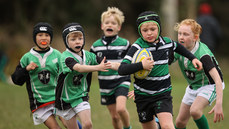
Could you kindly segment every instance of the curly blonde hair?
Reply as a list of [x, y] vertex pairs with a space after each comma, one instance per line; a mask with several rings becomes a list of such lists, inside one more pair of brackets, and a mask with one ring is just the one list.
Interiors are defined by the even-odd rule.
[[199, 37], [202, 31], [202, 29], [201, 25], [197, 23], [194, 19], [186, 19], [182, 20], [179, 24], [178, 22], [174, 27], [174, 30], [177, 31], [179, 30], [177, 29], [179, 29], [181, 25], [190, 25], [191, 27], [191, 29], [194, 34], [194, 35]]
[[106, 16], [107, 17], [112, 16], [113, 15], [117, 21], [120, 26], [123, 24], [125, 18], [122, 11], [115, 7], [109, 7], [108, 6], [107, 11], [103, 12], [101, 16], [101, 22], [103, 22]]

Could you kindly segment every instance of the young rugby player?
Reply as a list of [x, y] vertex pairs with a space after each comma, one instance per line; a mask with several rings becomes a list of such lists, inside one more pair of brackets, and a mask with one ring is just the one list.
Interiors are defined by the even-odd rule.
[[180, 107], [179, 113], [176, 119], [176, 129], [185, 129], [190, 117], [192, 117], [196, 124], [199, 129], [209, 129], [208, 121], [202, 111], [208, 106], [206, 105], [211, 105], [214, 100], [216, 100], [216, 103], [212, 110], [208, 113], [214, 113], [214, 122], [220, 122], [224, 118], [222, 105], [223, 99], [223, 89], [225, 86], [223, 82], [223, 78], [222, 73], [214, 56], [209, 48], [203, 43], [199, 41], [199, 36], [201, 32], [201, 27], [195, 20], [191, 19], [186, 19], [176, 25], [175, 28], [178, 32], [178, 40], [180, 44], [181, 44], [193, 54], [202, 62], [203, 66], [203, 70], [199, 71], [194, 68], [191, 62], [184, 57], [179, 54], [175, 53], [174, 58], [178, 61], [181, 71], [183, 74], [189, 85], [186, 89], [186, 91], [181, 104]]
[[[101, 103], [102, 105], [106, 105], [110, 113], [112, 119], [112, 123], [115, 129], [130, 129], [131, 127], [130, 125], [129, 114], [126, 108], [127, 95], [129, 90], [129, 87], [131, 83], [130, 80], [130, 76], [119, 76], [117, 70], [114, 70], [110, 69], [109, 72], [98, 72], [99, 81], [101, 98]], [[104, 57], [109, 61], [112, 62], [118, 66], [115, 67], [118, 67], [130, 47], [130, 45], [129, 41], [125, 39], [118, 36], [118, 34], [121, 29], [122, 25], [124, 21], [124, 17], [123, 12], [121, 12], [118, 8], [114, 7], [108, 7], [107, 11], [103, 12], [101, 16], [101, 28], [103, 31], [103, 36], [95, 42], [93, 44], [91, 48], [91, 52], [95, 53], [97, 56]]]
[[55, 118], [54, 112], [55, 94], [55, 89], [56, 87], [59, 69], [59, 64], [61, 53], [55, 49], [50, 46], [53, 36], [53, 29], [49, 23], [40, 22], [34, 26], [33, 33], [33, 39], [36, 45], [27, 53], [21, 58], [20, 62], [15, 71], [12, 75], [12, 81], [16, 84], [22, 86], [26, 81], [26, 86], [29, 98], [30, 106], [31, 112], [32, 110], [34, 124], [37, 125], [43, 123], [50, 129], [56, 129], [60, 128]]
[[[154, 117], [157, 116], [159, 120], [161, 128], [174, 129], [172, 114], [172, 109], [173, 107], [172, 102], [171, 89], [172, 89], [169, 72], [168, 65], [169, 50], [172, 49], [175, 51], [188, 58], [198, 70], [202, 69], [202, 65], [200, 61], [196, 59], [194, 55], [192, 54], [181, 45], [175, 42], [169, 38], [161, 36], [161, 28], [159, 15], [151, 11], [147, 11], [140, 14], [137, 19], [137, 26], [140, 37], [131, 47], [124, 58], [118, 70], [120, 75], [127, 75], [132, 74], [138, 71], [143, 69], [151, 71], [149, 75], [145, 79], [141, 79], [135, 78], [134, 87], [135, 101], [140, 122], [141, 122], [143, 129], [157, 129], [155, 122]], [[147, 48], [152, 54], [154, 60], [150, 60], [150, 57], [144, 58], [142, 62], [136, 63], [131, 63], [133, 56], [137, 50], [142, 48]]]
[[81, 119], [83, 129], [92, 129], [91, 113], [90, 109], [90, 105], [88, 102], [88, 94], [89, 90], [87, 78], [87, 73], [95, 71], [108, 71], [107, 69], [111, 68], [111, 63], [105, 63], [105, 58], [97, 58], [96, 55], [83, 49], [85, 44], [85, 35], [83, 29], [81, 25], [77, 23], [68, 23], [64, 28], [62, 34], [65, 45], [67, 49], [62, 53], [60, 62], [61, 66], [61, 72], [59, 76], [56, 91], [56, 105], [57, 111], [56, 109], [57, 114], [66, 120], [66, 124], [68, 129], [78, 129], [76, 122], [76, 115]]

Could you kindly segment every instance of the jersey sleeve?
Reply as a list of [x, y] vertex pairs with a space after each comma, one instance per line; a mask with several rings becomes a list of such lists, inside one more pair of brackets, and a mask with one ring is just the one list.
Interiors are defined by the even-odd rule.
[[65, 74], [72, 72], [72, 69], [68, 68], [71, 66], [67, 66], [66, 62], [69, 63], [71, 63], [65, 60], [70, 57], [68, 56], [66, 56], [62, 54], [61, 57], [61, 61], [60, 61], [62, 72]]
[[182, 45], [180, 43], [176, 43], [177, 45], [176, 50], [175, 48], [175, 52], [176, 52], [181, 55], [187, 58], [192, 61], [195, 57], [196, 58], [195, 56]]
[[118, 73], [121, 75], [129, 75], [134, 73], [138, 71], [143, 69], [142, 63], [141, 62], [137, 63], [131, 63], [132, 61], [132, 59], [135, 53], [138, 49], [136, 46], [136, 44], [134, 45], [132, 45], [128, 51], [121, 64], [118, 70]]
[[171, 65], [174, 61], [175, 63], [175, 58], [174, 54], [175, 54], [173, 50], [170, 49], [169, 52], [169, 59], [168, 64]]
[[22, 86], [29, 78], [29, 73], [26, 69], [26, 66], [30, 63], [28, 59], [29, 53], [27, 53], [20, 59], [20, 63], [16, 66], [16, 68], [14, 72], [11, 76], [12, 80], [14, 84]]
[[11, 76], [12, 80], [14, 84], [22, 86], [29, 78], [29, 74], [27, 70], [25, 69], [27, 68], [22, 68], [21, 64], [19, 63], [16, 68], [14, 72]]
[[69, 57], [65, 59], [65, 63], [67, 67], [73, 71], [73, 66], [78, 62], [75, 60], [73, 59], [75, 58]]
[[205, 55], [203, 56], [202, 56], [200, 60], [203, 64], [204, 71], [208, 73], [211, 69], [215, 67], [213, 62], [210, 56], [209, 55]]
[[119, 75], [129, 75], [134, 73], [140, 70], [143, 70], [143, 67], [142, 62], [135, 63], [131, 64], [129, 64], [122, 62], [118, 70]]

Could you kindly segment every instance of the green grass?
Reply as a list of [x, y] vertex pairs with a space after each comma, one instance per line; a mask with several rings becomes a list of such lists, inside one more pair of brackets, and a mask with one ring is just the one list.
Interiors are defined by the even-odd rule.
[[[43, 125], [34, 126], [33, 123], [31, 113], [30, 113], [28, 97], [25, 86], [21, 87], [10, 84], [0, 83], [0, 129], [42, 129], [47, 128]], [[91, 106], [92, 116], [93, 125], [94, 129], [112, 129], [111, 119], [108, 111], [106, 106], [101, 106], [100, 101], [99, 88], [97, 79], [96, 74], [94, 74], [94, 78], [91, 89], [90, 96], [90, 102]], [[179, 68], [175, 65], [171, 67], [171, 72], [173, 89], [172, 93], [173, 97], [174, 113], [174, 121], [179, 109], [180, 103], [184, 93], [187, 83], [181, 75]], [[229, 78], [228, 80], [229, 74], [224, 72], [224, 78], [226, 86], [224, 93], [224, 98], [223, 102], [224, 114], [225, 120], [219, 123], [213, 123], [213, 115], [208, 115], [207, 113], [213, 106], [205, 108], [205, 115], [207, 118], [211, 129], [225, 129], [229, 127], [229, 121], [228, 123], [229, 113], [229, 104], [226, 99], [229, 98], [229, 90], [226, 85], [229, 84]], [[133, 129], [139, 129], [142, 127], [138, 121], [135, 104], [130, 98], [127, 102], [127, 107], [130, 114], [130, 119]], [[187, 126], [188, 129], [198, 129], [191, 118]], [[132, 85], [130, 89], [133, 89]]]

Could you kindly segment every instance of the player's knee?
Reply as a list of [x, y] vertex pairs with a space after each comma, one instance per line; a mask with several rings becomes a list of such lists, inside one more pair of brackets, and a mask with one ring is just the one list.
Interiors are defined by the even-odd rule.
[[182, 128], [186, 126], [186, 123], [185, 122], [180, 120], [176, 120], [176, 127]]
[[115, 123], [116, 123], [120, 120], [120, 116], [118, 114], [110, 116], [112, 117], [112, 121]]
[[164, 124], [160, 124], [161, 128], [164, 129], [170, 129], [171, 128], [170, 124], [166, 123], [162, 123]]
[[198, 109], [192, 108], [190, 110], [190, 115], [194, 118], [198, 118], [202, 116], [202, 112]]
[[117, 112], [118, 114], [122, 114], [126, 113], [126, 108], [122, 107], [123, 108], [117, 108]]
[[82, 124], [83, 128], [88, 129], [92, 129], [92, 122], [91, 121], [87, 121], [83, 123]]
[[52, 127], [48, 127], [51, 129], [63, 129], [59, 126], [54, 126]]

